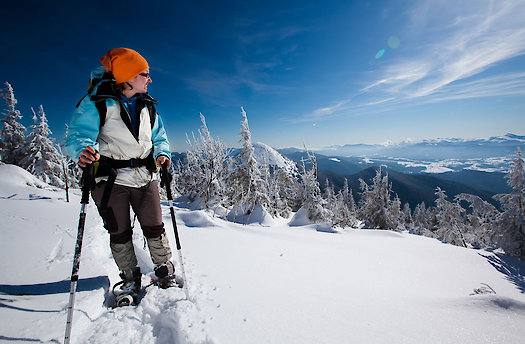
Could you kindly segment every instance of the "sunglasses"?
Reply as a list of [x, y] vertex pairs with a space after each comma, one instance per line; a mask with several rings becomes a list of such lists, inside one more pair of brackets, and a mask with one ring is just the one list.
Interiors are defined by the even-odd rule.
[[146, 78], [149, 78], [150, 77], [150, 73], [148, 72], [145, 72], [137, 74], [140, 75]]

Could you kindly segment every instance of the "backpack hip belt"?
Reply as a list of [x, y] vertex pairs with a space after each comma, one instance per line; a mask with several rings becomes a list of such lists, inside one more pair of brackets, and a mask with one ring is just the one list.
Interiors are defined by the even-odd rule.
[[114, 159], [101, 155], [99, 160], [95, 164], [95, 177], [108, 176], [104, 190], [100, 208], [107, 209], [107, 207], [112, 189], [117, 176], [117, 169], [124, 168], [136, 168], [145, 166], [151, 174], [157, 171], [157, 166], [153, 156], [153, 152], [151, 152], [145, 159], [136, 159], [120, 160]]

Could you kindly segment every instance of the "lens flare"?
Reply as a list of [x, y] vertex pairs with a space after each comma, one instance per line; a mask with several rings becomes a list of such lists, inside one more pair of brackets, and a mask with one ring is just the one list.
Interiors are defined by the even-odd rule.
[[390, 36], [387, 41], [388, 46], [392, 49], [395, 49], [399, 47], [400, 45], [400, 41], [398, 37], [396, 36]]
[[386, 50], [384, 49], [382, 49], [378, 51], [375, 56], [376, 59], [379, 59], [385, 54]]

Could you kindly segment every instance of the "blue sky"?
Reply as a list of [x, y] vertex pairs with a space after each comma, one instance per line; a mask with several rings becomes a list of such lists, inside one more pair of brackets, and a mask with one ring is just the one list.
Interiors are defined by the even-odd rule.
[[99, 58], [110, 48], [129, 47], [138, 51], [149, 61], [153, 82], [148, 92], [159, 101], [158, 110], [163, 117], [174, 152], [186, 149], [186, 135], [200, 128], [199, 112], [204, 114], [211, 134], [231, 146], [238, 146], [242, 105], [246, 110], [253, 139], [277, 148], [302, 147], [303, 140], [310, 148], [356, 143], [374, 143], [444, 137], [486, 137], [513, 133], [525, 136], [525, 1], [429, 1], [169, 1], [92, 1], [88, 2], [22, 1], [3, 4], [0, 64], [0, 81], [12, 83], [26, 127], [31, 124], [31, 107], [43, 105], [54, 133], [60, 141], [76, 103], [85, 94], [90, 71], [99, 65]]

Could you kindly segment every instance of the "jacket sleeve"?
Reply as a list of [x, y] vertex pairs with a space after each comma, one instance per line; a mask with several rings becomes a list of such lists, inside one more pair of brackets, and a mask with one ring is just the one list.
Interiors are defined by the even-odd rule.
[[100, 119], [98, 111], [94, 103], [87, 97], [85, 97], [73, 114], [71, 122], [68, 128], [65, 144], [68, 153], [73, 160], [78, 160], [81, 152], [88, 146], [90, 146], [97, 150], [99, 149], [97, 139], [99, 132]]
[[164, 155], [171, 160], [171, 155], [168, 138], [161, 118], [157, 112], [156, 119], [154, 125], [152, 129], [152, 136], [153, 152], [155, 161], [159, 155]]

